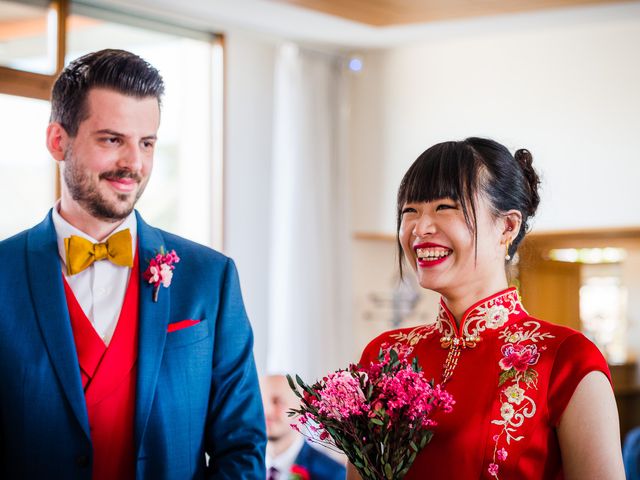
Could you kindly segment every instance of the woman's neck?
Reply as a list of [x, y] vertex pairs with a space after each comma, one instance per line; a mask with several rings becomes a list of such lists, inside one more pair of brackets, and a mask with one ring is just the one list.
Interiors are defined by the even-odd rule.
[[487, 281], [479, 282], [474, 285], [466, 285], [458, 289], [453, 289], [447, 292], [441, 292], [444, 302], [456, 321], [456, 324], [459, 328], [462, 319], [467, 310], [473, 305], [499, 292], [508, 288], [508, 282], [505, 275], [488, 282]]

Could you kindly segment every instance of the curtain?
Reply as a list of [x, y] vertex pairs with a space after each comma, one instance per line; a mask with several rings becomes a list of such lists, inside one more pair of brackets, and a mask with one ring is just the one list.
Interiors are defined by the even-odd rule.
[[342, 58], [303, 49], [291, 44], [284, 44], [279, 50], [276, 62], [274, 88], [274, 129], [269, 266], [269, 316], [267, 369], [272, 373], [297, 373], [308, 382], [340, 367], [345, 367], [352, 350], [350, 295], [351, 276], [350, 269], [348, 214], [348, 165], [345, 152], [347, 115], [346, 81]]

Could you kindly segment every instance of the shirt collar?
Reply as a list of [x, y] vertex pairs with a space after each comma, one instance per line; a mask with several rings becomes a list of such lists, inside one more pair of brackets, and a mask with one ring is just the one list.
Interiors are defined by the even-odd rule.
[[459, 329], [452, 313], [448, 309], [443, 299], [441, 299], [439, 312], [435, 326], [442, 335], [441, 342], [444, 346], [456, 341], [465, 343], [474, 344], [480, 340], [484, 332], [496, 330], [511, 322], [515, 321], [521, 317], [528, 314], [521, 303], [516, 287], [512, 287], [496, 293], [478, 302], [469, 308], [462, 317]]
[[[59, 201], [53, 206], [52, 218], [57, 238], [58, 251], [61, 260], [64, 267], [66, 267], [66, 252], [64, 243], [64, 239], [74, 235], [82, 237], [94, 243], [98, 243], [98, 241], [65, 220], [59, 213], [60, 203]], [[135, 213], [133, 210], [115, 230], [110, 234], [113, 234], [128, 228], [130, 230], [132, 241], [132, 257], [135, 257], [135, 253], [137, 242], [137, 223]]]
[[276, 457], [270, 458], [272, 457], [267, 456], [267, 468], [275, 467], [280, 473], [282, 478], [288, 478], [288, 473], [290, 473], [291, 468], [295, 463], [295, 461], [304, 443], [304, 438], [297, 436], [294, 441], [286, 450]]

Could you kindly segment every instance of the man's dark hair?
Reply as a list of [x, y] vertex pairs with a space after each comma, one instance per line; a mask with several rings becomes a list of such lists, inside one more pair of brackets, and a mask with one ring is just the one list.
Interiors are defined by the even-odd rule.
[[155, 68], [139, 56], [123, 50], [107, 49], [85, 55], [71, 62], [61, 73], [55, 82], [52, 91], [51, 103], [52, 107], [50, 121], [60, 123], [67, 133], [73, 138], [77, 133], [79, 124], [89, 116], [87, 98], [89, 91], [93, 88], [106, 88], [127, 95], [139, 98], [150, 97], [155, 97], [160, 105], [161, 98], [164, 92], [164, 85], [162, 77]]

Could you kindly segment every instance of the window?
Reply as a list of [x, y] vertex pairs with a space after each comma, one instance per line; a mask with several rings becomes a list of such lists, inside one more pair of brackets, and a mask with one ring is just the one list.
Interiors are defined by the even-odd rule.
[[23, 1], [19, 2], [15, 1], [0, 0], [0, 65], [17, 70], [42, 74], [51, 75], [55, 73], [57, 60], [56, 42], [51, 40], [56, 35], [55, 13], [50, 10], [48, 1]]
[[[222, 49], [220, 36], [149, 21], [135, 16], [88, 6], [80, 3], [71, 3], [71, 13], [67, 18], [65, 33], [66, 50], [64, 64], [86, 53], [104, 48], [120, 48], [136, 53], [158, 68], [165, 81], [166, 87], [153, 174], [145, 192], [137, 207], [148, 222], [201, 243], [221, 248], [222, 123]], [[5, 180], [28, 191], [36, 191], [38, 195], [22, 194], [19, 212], [10, 215], [7, 198], [15, 198], [18, 187], [3, 189], [2, 224], [0, 239], [34, 223], [33, 217], [41, 218], [55, 200], [55, 167], [44, 146], [44, 131], [48, 119], [49, 107], [47, 103], [3, 95], [0, 99], [2, 111], [18, 112], [21, 120], [14, 122], [5, 117], [4, 122], [11, 123], [10, 138], [29, 138], [29, 148], [14, 141], [15, 150], [2, 153], [1, 161]], [[45, 77], [47, 53], [51, 51], [51, 29], [46, 30], [44, 20], [51, 17], [44, 6], [18, 5], [14, 8], [5, 10], [0, 20], [5, 25], [14, 25], [10, 40], [0, 45], [0, 62], [14, 69], [29, 69], [42, 80], [51, 79], [38, 95], [22, 94], [47, 99], [54, 76]], [[0, 81], [0, 92], [15, 93], [10, 89]], [[29, 202], [21, 201], [28, 195]]]
[[54, 163], [45, 147], [44, 130], [49, 118], [49, 101], [0, 94], [0, 111], [9, 113], [0, 115], [0, 131], [8, 141], [4, 142], [0, 159], [0, 206], [2, 218], [0, 225], [0, 240], [40, 222], [55, 198], [55, 168]]

